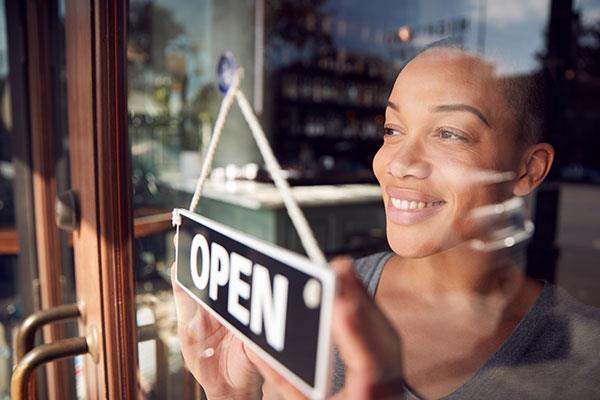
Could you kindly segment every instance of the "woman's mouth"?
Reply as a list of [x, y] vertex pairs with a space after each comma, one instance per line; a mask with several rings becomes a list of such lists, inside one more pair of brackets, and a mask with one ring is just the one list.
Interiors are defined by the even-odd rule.
[[389, 220], [393, 223], [401, 225], [410, 225], [418, 223], [427, 219], [441, 210], [447, 202], [441, 199], [410, 189], [405, 189], [389, 187], [386, 190], [389, 199], [386, 212]]
[[438, 201], [430, 202], [414, 201], [404, 200], [396, 198], [390, 198], [392, 205], [396, 208], [402, 210], [418, 210], [442, 205], [446, 203], [446, 202], [442, 200]]

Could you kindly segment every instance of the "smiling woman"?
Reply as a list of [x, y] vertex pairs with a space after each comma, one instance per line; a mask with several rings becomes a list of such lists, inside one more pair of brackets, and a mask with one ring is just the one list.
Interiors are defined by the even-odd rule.
[[[401, 342], [404, 388], [407, 398], [435, 398], [460, 399], [483, 398], [584, 398], [600, 394], [599, 388], [586, 385], [586, 381], [597, 381], [600, 376], [600, 365], [594, 355], [600, 348], [600, 311], [577, 302], [564, 292], [548, 283], [534, 280], [523, 275], [521, 261], [524, 246], [516, 241], [523, 216], [514, 212], [522, 202], [516, 200], [531, 193], [545, 178], [552, 164], [554, 151], [548, 143], [538, 143], [541, 125], [536, 121], [540, 111], [515, 106], [532, 105], [531, 81], [520, 87], [498, 78], [492, 64], [460, 49], [436, 46], [421, 53], [402, 70], [393, 87], [386, 112], [384, 142], [373, 162], [373, 169], [382, 189], [387, 219], [387, 237], [392, 251], [357, 260], [355, 267], [376, 303], [381, 308]], [[480, 251], [473, 247], [473, 239], [483, 241], [502, 241], [499, 251]], [[341, 390], [344, 380], [344, 367], [338, 358], [336, 369], [336, 389]], [[385, 381], [375, 379], [374, 387], [390, 387]], [[508, 224], [501, 222], [510, 213]]]
[[[519, 117], [508, 100], [506, 83], [496, 76], [492, 64], [452, 47], [433, 47], [423, 52], [405, 67], [397, 79], [389, 99], [385, 125], [384, 144], [374, 158], [373, 167], [383, 191], [388, 219], [387, 231], [389, 243], [395, 252], [403, 256], [424, 257], [436, 251], [447, 250], [473, 235], [463, 230], [469, 210], [488, 204], [498, 203], [513, 195], [525, 196], [543, 181], [552, 163], [554, 149], [548, 144], [535, 144], [524, 149], [523, 142], [539, 136], [539, 132], [527, 132], [527, 140], [519, 127]], [[478, 176], [481, 170], [499, 173], [511, 172], [515, 178], [497, 186], [474, 182], [470, 177]], [[393, 240], [398, 235], [402, 240]], [[431, 240], [433, 231], [436, 239]]]
[[[339, 353], [334, 368], [334, 391], [339, 397], [352, 399], [399, 398], [418, 399], [597, 398], [600, 390], [596, 383], [600, 378], [600, 310], [580, 303], [551, 283], [532, 279], [523, 273], [524, 246], [533, 229], [524, 209], [524, 197], [532, 193], [546, 178], [555, 157], [552, 145], [540, 142], [542, 112], [534, 81], [500, 78], [493, 64], [462, 49], [441, 44], [425, 49], [404, 67], [393, 85], [385, 115], [383, 144], [373, 159], [373, 170], [381, 188], [386, 217], [387, 239], [391, 250], [354, 261], [340, 260], [332, 262], [341, 288], [333, 312], [333, 338]], [[198, 369], [194, 372], [210, 396], [230, 396], [243, 389], [244, 393], [258, 394], [261, 383], [263, 397], [301, 398], [300, 393], [243, 345], [244, 353], [228, 354], [201, 363], [220, 380], [209, 379]], [[209, 344], [180, 326], [184, 341], [184, 352], [189, 357]], [[227, 379], [227, 369], [241, 358], [245, 367], [243, 379]], [[198, 310], [197, 321], [208, 317]], [[203, 322], [214, 330], [214, 321]]]
[[[354, 261], [342, 260], [332, 261], [341, 288], [334, 307], [332, 333], [338, 352], [334, 372], [334, 390], [340, 397], [362, 399], [395, 397], [464, 399], [547, 398], [587, 398], [599, 396], [599, 388], [587, 383], [600, 379], [600, 365], [595, 355], [600, 348], [600, 310], [581, 304], [553, 285], [523, 275], [524, 240], [532, 233], [520, 200], [541, 184], [553, 163], [554, 150], [548, 143], [538, 143], [541, 125], [536, 123], [539, 110], [525, 108], [532, 104], [529, 81], [520, 86], [498, 77], [492, 64], [458, 48], [439, 46], [425, 50], [405, 66], [397, 78], [390, 95], [385, 118], [383, 144], [373, 160], [373, 169], [382, 190], [388, 242], [392, 250]], [[296, 398], [302, 395], [281, 376], [174, 287], [180, 317], [179, 328], [184, 356], [209, 398], [236, 397]], [[208, 357], [202, 356], [207, 349], [217, 349]]]

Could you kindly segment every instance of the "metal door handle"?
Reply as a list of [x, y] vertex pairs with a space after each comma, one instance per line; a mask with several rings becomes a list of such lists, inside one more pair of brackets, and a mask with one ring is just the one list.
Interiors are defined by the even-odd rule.
[[91, 329], [89, 335], [85, 337], [78, 337], [61, 340], [55, 343], [45, 344], [34, 347], [34, 341], [37, 330], [47, 324], [67, 319], [77, 318], [82, 315], [77, 304], [69, 304], [37, 312], [26, 318], [21, 325], [17, 334], [17, 362], [11, 378], [11, 399], [26, 399], [30, 388], [30, 379], [35, 369], [42, 364], [63, 358], [89, 353], [95, 358], [97, 357], [97, 334], [95, 329]]
[[17, 364], [13, 372], [11, 379], [11, 399], [20, 400], [27, 399], [30, 378], [37, 367], [43, 364], [59, 359], [82, 354], [89, 352], [90, 347], [88, 343], [88, 339], [84, 337], [77, 337], [61, 340], [55, 343], [39, 345], [27, 353]]
[[68, 232], [72, 232], [78, 229], [80, 222], [80, 211], [78, 194], [74, 190], [69, 190], [60, 194], [56, 197], [55, 208], [55, 217], [56, 223], [59, 228]]
[[38, 330], [47, 324], [63, 320], [77, 318], [82, 316], [77, 304], [68, 304], [44, 310], [41, 310], [28, 316], [22, 323], [17, 334], [16, 343], [16, 361], [19, 362], [27, 353], [33, 349], [35, 341], [35, 335]]

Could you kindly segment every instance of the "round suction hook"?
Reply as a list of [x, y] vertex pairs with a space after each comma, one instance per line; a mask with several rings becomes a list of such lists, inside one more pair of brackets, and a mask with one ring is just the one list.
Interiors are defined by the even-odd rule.
[[219, 90], [222, 94], [226, 94], [233, 82], [237, 67], [234, 55], [231, 51], [225, 51], [221, 56], [218, 62], [217, 68], [218, 78], [218, 86]]

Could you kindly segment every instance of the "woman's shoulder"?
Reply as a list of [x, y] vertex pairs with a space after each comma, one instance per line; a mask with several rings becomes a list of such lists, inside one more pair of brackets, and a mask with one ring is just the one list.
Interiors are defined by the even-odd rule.
[[[539, 363], [551, 369], [555, 366], [565, 375], [575, 374], [578, 370], [577, 366], [585, 366], [598, 377], [600, 373], [600, 360], [597, 356], [600, 351], [600, 309], [583, 303], [572, 296], [563, 289], [547, 282], [538, 299], [505, 344], [504, 350], [510, 349], [509, 353], [505, 351], [498, 352], [505, 357], [500, 357], [504, 363], [534, 365]], [[568, 366], [573, 368], [564, 368]]]
[[390, 251], [384, 251], [360, 258], [354, 260], [354, 266], [357, 276], [362, 282], [367, 289], [368, 293], [372, 296], [374, 295], [375, 291], [385, 264], [394, 253]]
[[551, 283], [546, 283], [538, 299], [512, 336], [518, 336], [522, 334], [519, 338], [522, 343], [527, 343], [526, 357], [528, 362], [546, 360], [565, 359], [585, 359], [590, 351], [597, 353], [600, 349], [600, 309], [583, 303], [576, 299], [563, 289]]
[[559, 324], [568, 328], [570, 340], [571, 348], [576, 351], [578, 350], [583, 353], [593, 348], [597, 355], [600, 350], [600, 308], [581, 302], [575, 298], [565, 290], [557, 286], [548, 284], [549, 286], [546, 290], [550, 292], [550, 295], [546, 296], [548, 305], [546, 309], [547, 317]]
[[[479, 385], [464, 385], [458, 398], [495, 398], [492, 392], [498, 391], [503, 394], [502, 398], [598, 398], [600, 390], [596, 383], [600, 377], [600, 309], [583, 303], [573, 297], [563, 289], [547, 282], [538, 299], [516, 329], [499, 350], [474, 379]], [[489, 393], [484, 387], [496, 388]], [[477, 392], [477, 396], [473, 397], [473, 391]], [[497, 389], [501, 384], [504, 389]]]
[[567, 313], [579, 319], [580, 318], [592, 323], [600, 324], [600, 308], [582, 302], [574, 297], [564, 289], [558, 286], [551, 284], [547, 284], [552, 292], [553, 305], [557, 312], [562, 313]]

